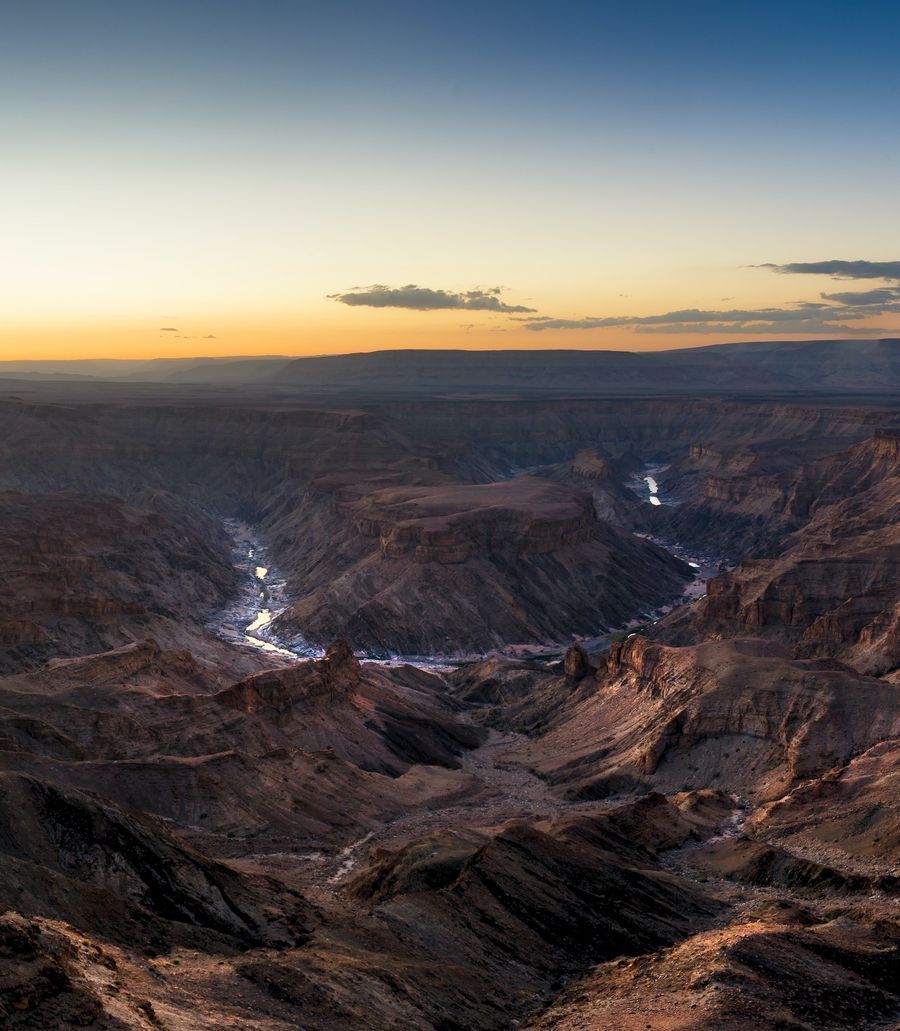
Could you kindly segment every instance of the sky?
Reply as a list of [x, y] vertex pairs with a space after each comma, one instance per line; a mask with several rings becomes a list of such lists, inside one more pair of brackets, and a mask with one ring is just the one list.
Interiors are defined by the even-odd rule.
[[656, 2], [318, 2], [274, 0], [0, 0], [0, 359], [334, 353], [390, 347], [571, 347], [644, 350], [741, 340], [900, 335], [900, 61], [900, 6], [894, 2]]

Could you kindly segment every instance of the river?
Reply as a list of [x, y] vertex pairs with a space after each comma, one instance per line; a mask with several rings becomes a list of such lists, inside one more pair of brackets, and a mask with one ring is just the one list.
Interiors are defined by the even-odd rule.
[[324, 653], [311, 648], [289, 648], [273, 638], [271, 623], [286, 604], [283, 581], [271, 578], [272, 569], [266, 551], [249, 525], [238, 520], [230, 519], [225, 521], [225, 528], [233, 542], [233, 563], [241, 575], [241, 584], [238, 595], [232, 604], [217, 615], [210, 627], [222, 638], [232, 643], [247, 645], [264, 652], [293, 660], [299, 657], [316, 657]]
[[[286, 660], [323, 657], [325, 650], [312, 645], [300, 635], [287, 639], [275, 633], [274, 620], [288, 605], [284, 579], [279, 578], [265, 547], [252, 527], [240, 520], [228, 519], [224, 525], [233, 542], [233, 562], [241, 574], [241, 587], [236, 600], [208, 625], [217, 635], [232, 643], [249, 647]], [[692, 554], [680, 545], [645, 533], [634, 534], [651, 541], [685, 562], [694, 570], [694, 579], [687, 583], [682, 597], [669, 604], [639, 614], [622, 629], [627, 630], [656, 621], [677, 606], [704, 596], [706, 579], [720, 571], [718, 558]], [[486, 657], [479, 655], [453, 657], [445, 656], [407, 656], [396, 654], [387, 658], [362, 656], [366, 661], [384, 665], [406, 664], [433, 671], [444, 671]], [[628, 483], [636, 493], [654, 506], [668, 505], [665, 493], [660, 491], [660, 473], [665, 470], [665, 465], [649, 464]], [[511, 658], [535, 658], [556, 659], [567, 645], [561, 643], [558, 647], [512, 646], [504, 654]], [[589, 650], [600, 650], [608, 644], [609, 633], [593, 638], [586, 638], [581, 641]]]
[[[216, 634], [231, 643], [249, 646], [270, 655], [292, 660], [324, 657], [324, 649], [312, 645], [299, 634], [287, 639], [275, 633], [274, 620], [288, 605], [284, 580], [277, 576], [265, 547], [251, 526], [239, 520], [227, 519], [223, 524], [233, 543], [233, 563], [242, 576], [238, 595], [232, 604], [217, 614], [209, 626]], [[455, 660], [445, 657], [392, 655], [387, 658], [362, 656], [367, 662], [383, 665], [410, 665], [433, 671], [445, 671], [482, 656], [469, 656]]]

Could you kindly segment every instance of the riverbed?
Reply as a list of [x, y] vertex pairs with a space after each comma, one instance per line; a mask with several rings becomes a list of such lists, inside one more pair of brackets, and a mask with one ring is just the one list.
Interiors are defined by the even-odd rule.
[[[239, 520], [229, 519], [223, 524], [233, 542], [232, 560], [241, 577], [241, 586], [234, 602], [218, 614], [209, 625], [216, 634], [231, 643], [254, 648], [271, 656], [294, 661], [299, 659], [322, 658], [326, 650], [311, 644], [300, 635], [294, 635], [289, 639], [277, 633], [274, 622], [288, 604], [285, 581], [277, 575], [267, 550], [252, 526]], [[453, 657], [391, 655], [386, 657], [360, 655], [366, 662], [382, 665], [410, 665], [433, 671], [447, 671], [459, 665], [484, 658], [479, 655]]]
[[[238, 597], [210, 623], [210, 630], [231, 643], [253, 648], [274, 658], [289, 661], [323, 657], [324, 649], [312, 645], [299, 634], [288, 639], [276, 632], [275, 621], [288, 604], [285, 581], [280, 577], [265, 546], [252, 526], [239, 520], [229, 518], [224, 525], [233, 542], [233, 561], [242, 578]], [[656, 621], [678, 606], [705, 596], [706, 580], [720, 571], [719, 559], [692, 553], [678, 544], [646, 533], [634, 534], [651, 541], [688, 564], [694, 572], [694, 578], [686, 584], [682, 596], [669, 603], [636, 615], [622, 630], [630, 630]], [[387, 657], [360, 655], [365, 661], [385, 665], [407, 665], [438, 672], [483, 659], [486, 655], [420, 656], [395, 654]], [[661, 477], [667, 467], [659, 464], [647, 464], [628, 484], [638, 495], [656, 507], [668, 504]], [[561, 642], [557, 645], [512, 645], [498, 653], [510, 658], [558, 659], [568, 644]], [[581, 639], [588, 651], [600, 651], [606, 647], [613, 632], [606, 632], [595, 637]]]

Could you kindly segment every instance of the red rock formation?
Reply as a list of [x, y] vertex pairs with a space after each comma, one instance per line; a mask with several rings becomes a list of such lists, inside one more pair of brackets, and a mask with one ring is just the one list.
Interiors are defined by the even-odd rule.
[[566, 675], [574, 679], [581, 679], [593, 671], [588, 655], [582, 646], [576, 642], [571, 645], [566, 651], [563, 663]]
[[592, 694], [580, 692], [558, 706], [538, 735], [518, 753], [571, 796], [592, 797], [652, 784], [668, 790], [714, 787], [764, 798], [775, 798], [817, 770], [830, 767], [900, 728], [893, 687], [824, 663], [796, 662], [763, 640], [718, 641], [689, 648], [669, 648], [636, 636], [612, 648]]
[[535, 477], [520, 477], [497, 484], [476, 485], [448, 484], [376, 491], [354, 501], [345, 513], [319, 511], [321, 536], [303, 554], [302, 571], [290, 580], [291, 592], [297, 599], [275, 623], [280, 633], [289, 637], [296, 631], [315, 643], [344, 633], [364, 647], [405, 654], [453, 654], [518, 643], [545, 643], [571, 638], [573, 633], [595, 636], [601, 626], [618, 626], [647, 604], [658, 604], [677, 595], [690, 570], [650, 542], [616, 529], [596, 518], [591, 497], [585, 492]]
[[[151, 630], [166, 635], [166, 619], [198, 624], [212, 608], [221, 606], [234, 588], [235, 574], [223, 544], [211, 523], [195, 515], [193, 522], [174, 522], [149, 510], [132, 508], [118, 499], [59, 494], [31, 495], [0, 493], [0, 552], [5, 572], [0, 604], [0, 637], [8, 651], [1, 661], [8, 667], [53, 656], [120, 645]], [[169, 624], [168, 637], [175, 639], [182, 635]]]

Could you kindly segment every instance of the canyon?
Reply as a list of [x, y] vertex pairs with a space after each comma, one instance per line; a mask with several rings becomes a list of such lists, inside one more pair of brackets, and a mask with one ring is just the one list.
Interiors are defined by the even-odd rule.
[[[728, 392], [754, 349], [703, 357], [721, 371], [690, 395], [696, 357], [684, 356], [679, 390], [573, 391], [584, 370], [559, 357], [543, 390], [531, 359], [371, 358], [306, 367], [217, 372], [172, 368], [164, 380], [4, 379], [0, 404], [0, 1026], [191, 1031], [593, 1029], [838, 1031], [900, 1027], [900, 409], [884, 375], [880, 388], [841, 381], [842, 358], [823, 367], [821, 383], [803, 381], [809, 355], [791, 353], [791, 397], [764, 387], [779, 352], [771, 347], [748, 389]], [[870, 357], [893, 369], [897, 345], [877, 341]]]

